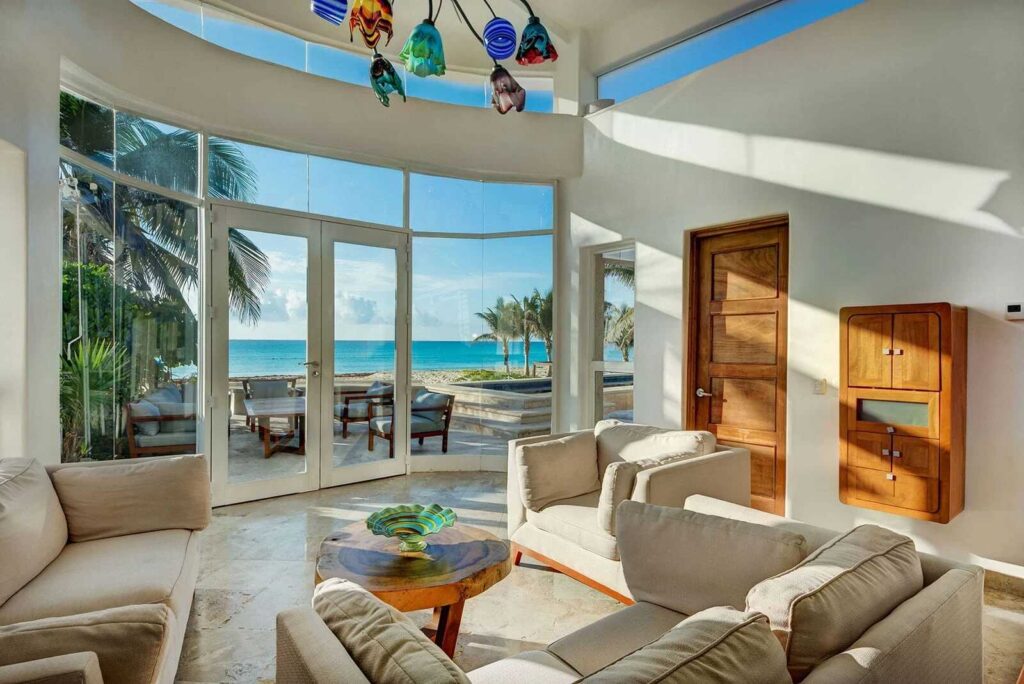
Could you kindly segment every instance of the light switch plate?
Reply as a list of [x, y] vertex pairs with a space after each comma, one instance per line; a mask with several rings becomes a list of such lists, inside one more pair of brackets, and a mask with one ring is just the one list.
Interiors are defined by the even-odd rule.
[[822, 378], [814, 381], [813, 393], [816, 395], [826, 395], [828, 391], [828, 382], [826, 378]]
[[1006, 307], [1006, 319], [1012, 321], [1024, 321], [1024, 305], [1018, 303], [1016, 304], [1008, 304]]

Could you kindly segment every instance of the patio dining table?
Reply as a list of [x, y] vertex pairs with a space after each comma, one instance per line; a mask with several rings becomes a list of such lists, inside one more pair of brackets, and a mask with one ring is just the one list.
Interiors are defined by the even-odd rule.
[[[246, 399], [244, 403], [247, 417], [254, 419], [258, 427], [260, 437], [263, 443], [264, 457], [268, 458], [277, 452], [287, 452], [301, 454], [305, 453], [306, 398], [302, 396], [253, 399]], [[286, 418], [293, 427], [286, 432], [276, 432], [271, 429], [270, 418]], [[295, 436], [295, 430], [298, 430], [298, 446], [292, 446], [285, 444]]]

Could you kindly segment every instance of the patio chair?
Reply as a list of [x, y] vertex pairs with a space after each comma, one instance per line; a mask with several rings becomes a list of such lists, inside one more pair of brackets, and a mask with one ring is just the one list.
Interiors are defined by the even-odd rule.
[[393, 399], [393, 386], [379, 381], [374, 381], [369, 388], [350, 390], [334, 390], [336, 402], [334, 409], [335, 419], [342, 423], [342, 437], [347, 439], [349, 431], [348, 427], [350, 423], [370, 422], [370, 405], [376, 405], [376, 415], [381, 416], [384, 412], [384, 407], [388, 406], [388, 413]]
[[[448, 434], [453, 412], [455, 396], [421, 390], [412, 401], [410, 423], [410, 438], [417, 439], [422, 446], [426, 437], [440, 436], [442, 440], [442, 453], [447, 453], [448, 445]], [[370, 403], [369, 434], [368, 450], [373, 451], [375, 435], [389, 441], [389, 457], [394, 457], [393, 421], [391, 415], [374, 415], [375, 405]]]
[[157, 388], [140, 398], [126, 404], [125, 408], [126, 432], [130, 459], [142, 456], [195, 453], [196, 447], [195, 384], [191, 383], [182, 385], [170, 384]]

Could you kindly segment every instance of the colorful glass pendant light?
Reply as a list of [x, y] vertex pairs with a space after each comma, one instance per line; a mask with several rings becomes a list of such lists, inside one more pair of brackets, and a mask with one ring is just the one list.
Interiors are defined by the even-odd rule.
[[375, 50], [383, 33], [388, 35], [385, 45], [389, 44], [393, 36], [393, 13], [391, 4], [389, 0], [353, 0], [349, 22], [350, 30], [350, 40], [354, 40], [354, 31], [358, 28], [367, 47]]
[[558, 60], [558, 54], [545, 27], [541, 23], [539, 17], [532, 15], [523, 31], [516, 59], [519, 64], [526, 65], [540, 64], [547, 60], [554, 61]]
[[518, 112], [523, 111], [526, 101], [526, 92], [503, 66], [495, 64], [490, 76], [492, 88], [492, 105], [502, 115], [506, 114], [514, 108]]
[[386, 107], [390, 106], [389, 93], [397, 92], [406, 102], [406, 96], [401, 79], [391, 62], [385, 58], [379, 53], [375, 52], [370, 65], [370, 81], [372, 89], [381, 103]]
[[428, 18], [414, 28], [399, 55], [407, 71], [420, 77], [426, 77], [432, 75], [440, 76], [445, 74], [446, 68], [443, 46], [441, 34], [436, 28], [432, 19]]
[[485, 26], [483, 32], [483, 38], [486, 51], [493, 60], [501, 60], [509, 58], [515, 53], [517, 36], [513, 25], [506, 19], [495, 16]]
[[318, 16], [332, 24], [339, 26], [343, 23], [347, 10], [347, 0], [311, 0], [311, 11]]

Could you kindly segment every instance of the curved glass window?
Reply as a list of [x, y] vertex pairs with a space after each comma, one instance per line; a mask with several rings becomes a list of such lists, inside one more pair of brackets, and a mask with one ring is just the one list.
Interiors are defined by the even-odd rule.
[[[308, 73], [369, 88], [369, 56], [302, 39], [232, 13], [195, 0], [130, 0], [137, 6], [155, 16], [202, 39], [241, 54]], [[400, 63], [394, 66], [401, 73], [408, 97], [479, 108], [491, 107], [489, 77], [485, 74], [448, 72], [443, 78], [410, 78]], [[548, 77], [516, 77], [528, 91], [526, 111], [552, 113], [554, 108], [553, 80]]]

